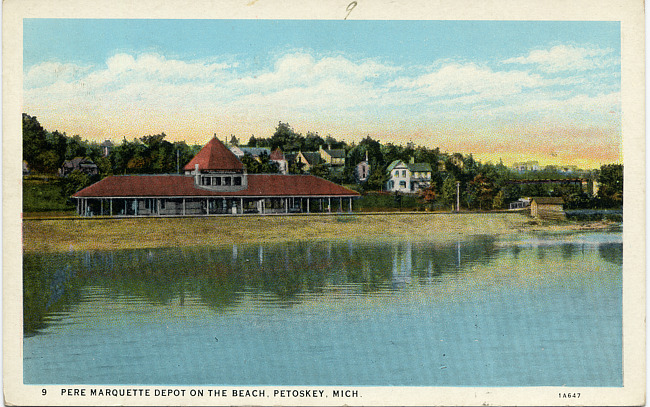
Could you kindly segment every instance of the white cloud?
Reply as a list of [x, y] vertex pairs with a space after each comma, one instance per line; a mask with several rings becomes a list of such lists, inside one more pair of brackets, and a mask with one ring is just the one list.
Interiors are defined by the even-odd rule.
[[559, 45], [546, 50], [533, 50], [526, 57], [521, 56], [504, 60], [503, 63], [508, 64], [514, 64], [537, 65], [542, 72], [555, 73], [566, 71], [584, 71], [609, 67], [617, 64], [617, 59], [612, 55], [614, 50], [595, 48], [579, 47], [568, 45]]
[[70, 82], [77, 79], [89, 71], [92, 67], [85, 67], [71, 63], [64, 64], [56, 62], [44, 62], [29, 69], [23, 79], [24, 83], [23, 85], [25, 89], [44, 87], [59, 82]]
[[454, 97], [463, 95], [474, 94], [484, 99], [497, 98], [520, 93], [526, 89], [544, 86], [542, 78], [536, 75], [521, 71], [494, 71], [486, 67], [482, 67], [472, 63], [464, 64], [451, 63], [441, 67], [436, 71], [414, 78], [403, 77], [393, 81], [393, 86], [421, 91], [432, 97]]

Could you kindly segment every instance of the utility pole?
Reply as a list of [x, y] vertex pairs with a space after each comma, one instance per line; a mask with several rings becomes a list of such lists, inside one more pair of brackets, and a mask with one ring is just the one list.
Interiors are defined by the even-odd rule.
[[459, 212], [459, 193], [460, 181], [457, 181], [456, 184], [457, 188], [456, 206], [456, 212]]

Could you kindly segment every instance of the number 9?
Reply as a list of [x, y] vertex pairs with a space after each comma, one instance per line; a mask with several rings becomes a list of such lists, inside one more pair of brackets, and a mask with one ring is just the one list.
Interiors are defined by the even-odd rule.
[[46, 389], [42, 389], [42, 396], [45, 396], [47, 394], [47, 390]]

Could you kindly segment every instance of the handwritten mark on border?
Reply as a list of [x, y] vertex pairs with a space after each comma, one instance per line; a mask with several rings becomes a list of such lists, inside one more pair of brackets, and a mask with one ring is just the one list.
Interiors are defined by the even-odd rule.
[[358, 4], [357, 1], [352, 1], [351, 4], [350, 2], [346, 8], [346, 12], [347, 10], [348, 12], [344, 20], [348, 20], [347, 19], [352, 11], [357, 5]]

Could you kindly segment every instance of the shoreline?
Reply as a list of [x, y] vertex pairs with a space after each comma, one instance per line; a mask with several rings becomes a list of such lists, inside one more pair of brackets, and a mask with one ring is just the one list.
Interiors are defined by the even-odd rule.
[[182, 217], [149, 218], [94, 218], [22, 219], [23, 253], [57, 253], [73, 251], [90, 251], [201, 246], [225, 246], [235, 244], [259, 244], [276, 242], [343, 240], [355, 239], [368, 240], [421, 240], [445, 242], [476, 235], [506, 235], [516, 233], [552, 233], [606, 230], [617, 224], [608, 222], [540, 221], [521, 213], [505, 212], [460, 213], [403, 212], [399, 213], [355, 213], [316, 215], [266, 216]]

